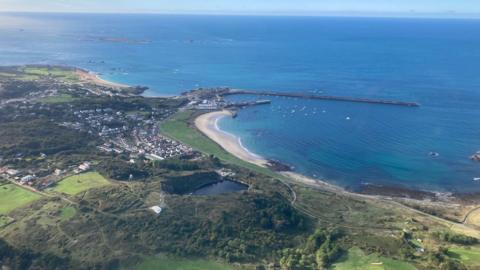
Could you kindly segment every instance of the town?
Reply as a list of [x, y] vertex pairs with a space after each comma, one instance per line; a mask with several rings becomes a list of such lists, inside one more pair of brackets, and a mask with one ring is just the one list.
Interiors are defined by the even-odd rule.
[[[38, 118], [49, 119], [47, 123], [62, 129], [71, 130], [73, 135], [82, 134], [92, 139], [98, 151], [123, 159], [132, 164], [139, 160], [156, 161], [187, 156], [193, 153], [192, 148], [160, 134], [160, 123], [172, 115], [185, 100], [173, 101], [164, 98], [152, 99], [156, 102], [147, 102], [136, 94], [146, 88], [138, 87], [128, 89], [99, 84], [88, 80], [78, 82], [76, 77], [70, 84], [66, 79], [74, 70], [66, 68], [50, 68], [50, 73], [45, 73], [44, 68], [26, 67], [22, 72], [14, 68], [3, 68], [16, 75], [0, 78], [0, 108], [4, 122], [21, 120], [24, 116], [25, 121]], [[12, 146], [8, 151], [0, 152], [0, 178], [34, 189], [41, 190], [52, 186], [66, 177], [95, 169], [95, 161], [89, 159], [72, 161], [65, 164], [61, 162], [51, 162], [48, 151], [29, 153], [30, 149], [23, 150]], [[13, 76], [33, 76], [33, 81], [22, 81]], [[86, 96], [97, 103], [82, 102]], [[36, 139], [34, 134], [31, 140]]]
[[[211, 111], [225, 109], [234, 111], [244, 107], [269, 104], [269, 100], [233, 102], [224, 98], [233, 91], [229, 88], [219, 88], [197, 89], [186, 92], [178, 98], [157, 98], [145, 99], [137, 94], [148, 88], [139, 86], [131, 87], [104, 84], [98, 81], [94, 75], [83, 70], [69, 68], [28, 66], [23, 69], [4, 67], [4, 71], [12, 75], [1, 78], [0, 109], [5, 112], [2, 116], [7, 121], [20, 120], [19, 117], [42, 118], [49, 118], [49, 123], [72, 132], [94, 138], [96, 149], [104, 154], [119, 158], [133, 165], [140, 160], [148, 162], [194, 156], [198, 154], [188, 146], [161, 134], [160, 124], [179, 110], [193, 109], [200, 111]], [[41, 190], [51, 187], [66, 177], [95, 170], [96, 162], [91, 157], [66, 163], [50, 162], [50, 153], [27, 153], [15, 148], [0, 155], [0, 178], [32, 189]], [[84, 102], [85, 97], [96, 102]], [[22, 166], [15, 165], [22, 162]]]

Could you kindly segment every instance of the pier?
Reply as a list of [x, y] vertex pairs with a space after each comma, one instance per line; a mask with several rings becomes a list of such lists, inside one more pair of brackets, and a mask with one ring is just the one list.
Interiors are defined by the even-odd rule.
[[239, 102], [228, 104], [224, 107], [226, 108], [239, 108], [252, 106], [263, 105], [271, 104], [271, 101], [269, 100], [261, 100], [257, 101], [243, 102]]
[[232, 95], [243, 94], [250, 95], [271, 96], [284, 97], [306, 99], [325, 100], [346, 102], [367, 103], [374, 104], [393, 105], [397, 106], [414, 107], [418, 107], [421, 105], [416, 102], [411, 102], [390, 100], [374, 99], [364, 98], [346, 97], [336, 96], [320, 95], [316, 95], [300, 93], [279, 92], [269, 91], [257, 91], [247, 90], [231, 89], [227, 92], [223, 93], [223, 95]]

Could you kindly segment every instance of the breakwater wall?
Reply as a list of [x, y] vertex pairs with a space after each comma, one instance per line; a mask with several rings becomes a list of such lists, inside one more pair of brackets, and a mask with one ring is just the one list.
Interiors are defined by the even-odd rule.
[[317, 95], [298, 93], [279, 92], [269, 91], [238, 90], [233, 89], [223, 94], [224, 95], [234, 95], [243, 94], [252, 95], [269, 96], [286, 97], [293, 98], [310, 99], [325, 100], [346, 102], [367, 103], [374, 104], [393, 105], [397, 106], [414, 107], [418, 107], [421, 105], [417, 102], [413, 102], [390, 100], [375, 99], [363, 98], [349, 97], [335, 96], [321, 95]]

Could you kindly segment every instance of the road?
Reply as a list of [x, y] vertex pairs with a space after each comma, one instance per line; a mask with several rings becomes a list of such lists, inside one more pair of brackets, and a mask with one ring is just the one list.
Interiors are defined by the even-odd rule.
[[[300, 182], [295, 180], [296, 179], [290, 178], [293, 182], [299, 185], [302, 185], [321, 190], [325, 190], [329, 191], [349, 197], [365, 201], [368, 200], [373, 200], [388, 205], [408, 211], [425, 217], [442, 224], [452, 229], [461, 231], [475, 237], [480, 238], [480, 231], [470, 226], [466, 222], [471, 214], [477, 211], [480, 211], [480, 206], [469, 211], [462, 222], [456, 222], [439, 217], [422, 211], [406, 205], [396, 201], [391, 198], [383, 196], [377, 196], [360, 194], [348, 192], [343, 190], [339, 191], [338, 189], [332, 190], [327, 190], [323, 185], [311, 183]], [[300, 207], [297, 203], [297, 196], [293, 188], [286, 181], [282, 181], [283, 184], [287, 185], [290, 190], [292, 191], [292, 195], [295, 199], [291, 201], [292, 206], [296, 209], [309, 216], [318, 220], [322, 218]]]

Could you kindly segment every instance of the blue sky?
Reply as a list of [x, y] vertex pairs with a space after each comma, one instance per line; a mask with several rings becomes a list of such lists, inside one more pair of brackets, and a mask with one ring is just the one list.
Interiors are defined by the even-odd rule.
[[289, 14], [294, 15], [339, 14], [436, 14], [450, 16], [457, 14], [480, 14], [480, 0], [0, 0], [0, 11], [49, 11], [60, 12], [64, 11], [75, 12], [126, 12], [179, 13], [234, 14], [276, 14], [280, 15]]

